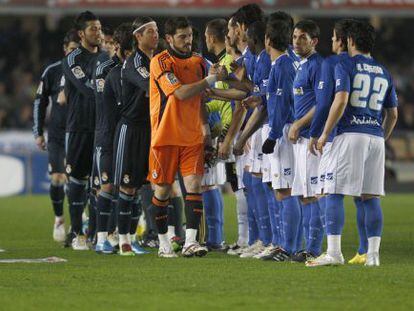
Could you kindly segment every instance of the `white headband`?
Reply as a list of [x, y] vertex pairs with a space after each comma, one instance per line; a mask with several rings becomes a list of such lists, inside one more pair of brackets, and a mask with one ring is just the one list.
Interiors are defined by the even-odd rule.
[[154, 25], [156, 26], [157, 25], [155, 21], [151, 21], [149, 22], [144, 24], [140, 26], [133, 31], [133, 34], [137, 34], [135, 33], [137, 32], [143, 28], [149, 25], [155, 24]]

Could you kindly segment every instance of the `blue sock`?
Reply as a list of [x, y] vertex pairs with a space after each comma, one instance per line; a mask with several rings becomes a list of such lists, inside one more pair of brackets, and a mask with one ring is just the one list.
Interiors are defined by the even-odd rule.
[[218, 237], [217, 238], [218, 226], [217, 211], [218, 207], [216, 203], [215, 194], [216, 189], [212, 189], [203, 192], [202, 195], [206, 221], [208, 229], [207, 244], [212, 245], [216, 245]]
[[359, 198], [354, 198], [354, 202], [356, 206], [356, 217], [357, 225], [359, 236], [359, 243], [358, 254], [366, 254], [368, 249], [368, 243], [366, 230], [365, 225], [365, 209], [364, 202]]
[[326, 223], [325, 219], [326, 213], [326, 196], [324, 196], [319, 199], [320, 212], [321, 218], [321, 219], [324, 231], [326, 232]]
[[276, 217], [278, 225], [279, 231], [279, 235], [280, 239], [279, 242], [279, 246], [281, 246], [285, 244], [285, 237], [284, 239], [285, 234], [283, 228], [283, 211], [284, 207], [282, 203], [282, 201], [277, 201], [278, 206], [276, 209], [277, 212]]
[[243, 182], [245, 186], [246, 192], [246, 197], [248, 208], [248, 223], [249, 239], [248, 244], [251, 245], [256, 242], [259, 238], [258, 223], [257, 225], [255, 214], [256, 214], [255, 209], [256, 211], [256, 201], [253, 194], [251, 182], [252, 178], [251, 174], [247, 172], [244, 172], [243, 178]]
[[327, 196], [326, 203], [326, 227], [327, 235], [341, 235], [343, 230], [345, 214], [344, 216], [344, 196], [339, 194], [331, 194]]
[[277, 202], [275, 194], [273, 190], [267, 183], [263, 183], [263, 187], [265, 191], [267, 199], [268, 204], [268, 208], [272, 237], [271, 241], [272, 245], [280, 245], [279, 231], [278, 216], [279, 203]]
[[220, 189], [217, 188], [215, 192], [214, 192], [216, 204], [217, 206], [217, 212], [216, 216], [218, 221], [217, 240], [218, 244], [221, 244], [224, 240], [225, 239], [223, 230], [224, 226], [224, 206], [222, 196]]
[[366, 230], [367, 238], [374, 237], [380, 237], [382, 234], [383, 221], [382, 210], [380, 204], [380, 198], [370, 198], [372, 199], [364, 200], [363, 202], [365, 209], [365, 226]]
[[298, 228], [301, 224], [300, 208], [299, 201], [297, 197], [289, 197], [282, 200], [283, 208], [283, 228], [285, 235], [283, 248], [290, 254], [294, 252], [296, 248]]
[[324, 237], [324, 232], [321, 218], [321, 214], [320, 207], [318, 201], [309, 204], [311, 205], [311, 216], [309, 230], [309, 248], [306, 250], [314, 255], [320, 255], [321, 253], [323, 237]]
[[294, 252], [297, 252], [303, 249], [303, 242], [304, 230], [302, 222], [302, 215], [303, 213], [302, 208], [302, 204], [298, 198], [296, 196], [299, 205], [300, 221], [300, 223], [297, 229], [298, 229], [296, 236], [296, 242]]
[[268, 245], [271, 243], [272, 237], [269, 212], [268, 207], [268, 203], [262, 181], [263, 180], [259, 177], [252, 176], [252, 184], [253, 192], [255, 196], [257, 213], [258, 217], [259, 231], [259, 236], [264, 245]]
[[310, 203], [306, 204], [302, 203], [302, 220], [303, 232], [305, 239], [305, 249], [308, 249], [310, 244], [310, 238], [309, 240], [310, 234], [309, 229], [310, 229], [311, 209], [311, 205]]

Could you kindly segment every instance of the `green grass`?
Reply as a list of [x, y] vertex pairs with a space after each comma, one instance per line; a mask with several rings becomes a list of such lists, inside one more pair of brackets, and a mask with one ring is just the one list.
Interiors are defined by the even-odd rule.
[[[210, 254], [204, 258], [165, 260], [158, 259], [155, 254], [130, 258], [98, 255], [92, 252], [74, 252], [69, 249], [64, 249], [52, 241], [51, 232], [53, 217], [47, 196], [31, 196], [0, 199], [0, 247], [7, 250], [0, 258], [36, 258], [54, 256], [66, 258], [69, 262], [57, 264], [0, 264], [0, 310], [124, 310], [128, 308], [136, 310], [249, 309], [392, 309], [414, 309], [414, 300], [411, 296], [414, 292], [414, 228], [413, 195], [389, 195], [383, 200], [385, 225], [380, 267], [371, 269], [361, 266], [326, 267], [310, 269], [298, 264], [266, 262], [255, 260], [244, 260], [222, 254]], [[356, 250], [358, 241], [355, 223], [355, 210], [352, 206], [351, 201], [347, 201], [347, 215], [343, 241], [343, 253], [348, 260]], [[232, 243], [236, 237], [235, 204], [232, 197], [225, 196], [226, 229], [227, 240]]]

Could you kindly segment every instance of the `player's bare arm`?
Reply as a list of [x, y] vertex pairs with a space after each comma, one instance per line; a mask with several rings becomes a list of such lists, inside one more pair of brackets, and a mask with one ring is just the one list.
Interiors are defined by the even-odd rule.
[[384, 130], [384, 139], [387, 140], [389, 139], [392, 133], [397, 121], [398, 117], [398, 110], [395, 106], [394, 108], [384, 109], [385, 113], [384, 120], [382, 126]]
[[311, 124], [315, 111], [315, 107], [314, 107], [308, 111], [301, 119], [295, 121], [292, 125], [289, 130], [288, 137], [291, 142], [292, 140], [292, 143], [296, 143], [299, 137], [300, 130], [305, 127]]

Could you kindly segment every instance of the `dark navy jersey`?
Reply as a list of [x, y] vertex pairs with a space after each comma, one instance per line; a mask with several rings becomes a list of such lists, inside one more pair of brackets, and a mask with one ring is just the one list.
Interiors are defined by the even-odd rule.
[[[333, 55], [328, 57], [322, 62], [321, 69], [320, 79], [316, 91], [316, 107], [315, 112], [310, 129], [310, 136], [318, 138], [322, 133], [325, 124], [329, 114], [330, 109], [334, 99], [335, 93], [335, 82], [334, 73], [336, 64], [340, 61], [349, 58], [348, 52], [343, 52], [338, 55]], [[328, 141], [332, 141], [336, 133], [336, 127], [330, 135]]]
[[113, 67], [120, 63], [119, 59], [116, 55], [111, 58], [109, 56], [106, 52], [103, 52], [98, 56], [96, 64], [96, 68], [94, 72], [93, 81], [95, 95], [96, 105], [96, 119], [95, 130], [96, 132], [105, 131], [111, 128], [107, 118], [111, 118], [112, 116], [106, 114], [103, 107], [104, 103], [104, 92], [105, 80], [108, 74]]
[[121, 73], [122, 65], [120, 63], [111, 69], [106, 77], [105, 82], [103, 93], [103, 100], [101, 110], [102, 115], [105, 116], [105, 120], [106, 124], [102, 130], [95, 132], [95, 145], [106, 148], [111, 149], [113, 145], [113, 140], [116, 126], [119, 120], [120, 116], [120, 110], [122, 98]]
[[362, 55], [357, 55], [353, 57], [340, 62], [335, 66], [335, 92], [345, 92], [349, 93], [349, 100], [342, 118], [338, 124], [338, 135], [347, 132], [352, 132], [369, 134], [379, 136], [383, 136], [382, 120], [382, 110], [388, 108], [398, 107], [398, 101], [395, 88], [391, 77], [387, 69], [372, 58]]
[[33, 119], [34, 123], [33, 128], [34, 137], [42, 136], [44, 133], [43, 129], [45, 121], [46, 109], [50, 102], [52, 104], [48, 127], [48, 137], [51, 137], [59, 139], [64, 139], [65, 135], [67, 109], [66, 105], [59, 105], [57, 102], [58, 95], [61, 89], [60, 85], [61, 83], [63, 73], [62, 70], [62, 61], [58, 61], [47, 66], [43, 73], [36, 93], [36, 97], [33, 106]]
[[94, 88], [92, 84], [92, 80], [96, 65], [96, 60], [99, 54], [100, 53], [92, 53], [81, 46], [70, 53], [63, 61], [63, 71], [65, 79], [65, 92], [68, 110], [66, 132], [93, 132], [95, 128], [95, 101]]
[[[301, 61], [293, 85], [294, 100], [295, 114], [295, 120], [301, 119], [303, 117], [315, 106], [316, 102], [315, 92], [317, 89], [320, 78], [321, 66], [323, 59], [317, 52], [306, 58]], [[301, 129], [300, 134], [301, 137], [309, 138], [309, 131], [310, 125]]]
[[140, 123], [146, 124], [150, 122], [149, 107], [149, 72], [150, 60], [147, 55], [138, 49], [134, 54], [129, 57], [124, 63], [121, 71], [122, 91], [121, 117], [126, 120], [135, 124]]
[[294, 110], [293, 83], [296, 73], [294, 61], [291, 57], [286, 54], [283, 54], [272, 63], [267, 89], [267, 107], [269, 123], [271, 130], [268, 137], [273, 140], [279, 139], [283, 134], [283, 129], [286, 124], [293, 122]]

